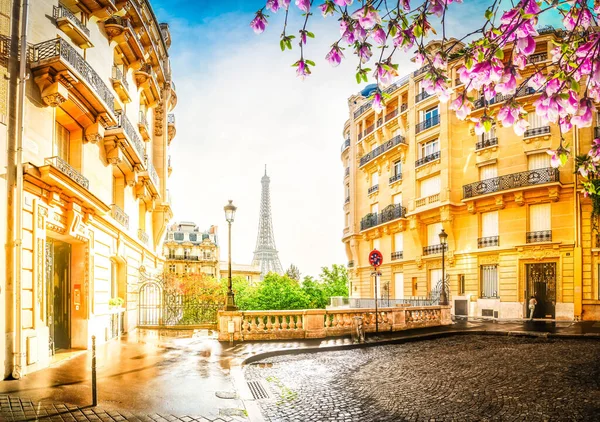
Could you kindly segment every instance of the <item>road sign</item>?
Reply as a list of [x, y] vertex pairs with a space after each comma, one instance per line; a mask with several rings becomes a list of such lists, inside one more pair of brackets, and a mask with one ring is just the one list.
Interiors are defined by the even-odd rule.
[[381, 265], [383, 261], [383, 257], [380, 251], [379, 251], [375, 249], [370, 252], [369, 257], [369, 261], [372, 266], [377, 268], [377, 267], [381, 266]]

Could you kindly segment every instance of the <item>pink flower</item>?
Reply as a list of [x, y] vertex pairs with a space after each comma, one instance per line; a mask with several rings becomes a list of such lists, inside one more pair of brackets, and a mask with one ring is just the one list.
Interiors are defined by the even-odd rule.
[[513, 127], [514, 131], [517, 136], [523, 136], [529, 125], [528, 121], [522, 118], [520, 118], [514, 125]]
[[365, 29], [359, 25], [356, 25], [354, 33], [354, 35], [357, 41], [363, 42], [365, 41], [367, 37], [367, 33]]
[[422, 67], [425, 60], [425, 56], [421, 53], [416, 53], [415, 56], [414, 60], [416, 65], [420, 68]]
[[496, 85], [496, 91], [504, 95], [513, 95], [516, 91], [516, 80], [514, 70], [507, 68], [505, 72], [500, 81]]
[[515, 20], [516, 22], [520, 12], [517, 7], [504, 13], [501, 18], [500, 22], [503, 24], [507, 25], [512, 23], [514, 24]]
[[572, 11], [569, 11], [566, 15], [563, 20], [563, 25], [567, 30], [571, 31], [575, 28], [576, 24], [576, 19]]
[[351, 5], [353, 2], [353, 0], [334, 0], [334, 3], [339, 6], [342, 7]]
[[274, 13], [276, 13], [279, 9], [281, 6], [279, 0], [268, 0], [266, 3], [266, 9], [270, 10]]
[[517, 105], [513, 106], [514, 105], [504, 105], [499, 111], [497, 117], [498, 120], [503, 126], [508, 127], [512, 126], [520, 117], [520, 115], [524, 112], [523, 108]]
[[326, 60], [334, 67], [338, 66], [341, 62], [344, 57], [344, 56], [341, 50], [337, 44], [335, 44], [326, 56]]
[[372, 103], [372, 107], [374, 111], [378, 114], [382, 112], [383, 108], [381, 93], [379, 92], [378, 92], [374, 94], [374, 97]]
[[465, 120], [471, 112], [473, 106], [471, 102], [461, 96], [460, 96], [450, 104], [450, 109], [455, 111], [456, 117], [460, 120]]
[[367, 30], [371, 29], [377, 24], [381, 24], [381, 19], [378, 14], [371, 6], [366, 6], [359, 9], [351, 15], [353, 19], [358, 20], [358, 24], [363, 28]]
[[534, 39], [531, 35], [526, 36], [526, 37], [518, 39], [516, 43], [516, 50], [521, 52], [526, 56], [528, 56], [534, 53], [536, 45], [536, 43]]
[[392, 65], [384, 63], [376, 63], [376, 69], [373, 76], [383, 85], [385, 86], [389, 85], [393, 82], [393, 78], [399, 74]]
[[448, 87], [445, 78], [438, 78], [434, 84], [434, 91], [441, 103], [446, 103], [450, 98], [451, 92], [452, 94], [452, 89]]
[[436, 15], [437, 17], [441, 17], [444, 11], [445, 5], [442, 0], [429, 0], [430, 4], [429, 8], [429, 12]]
[[492, 100], [496, 95], [496, 92], [494, 88], [490, 85], [484, 85], [483, 88], [483, 92], [485, 100], [488, 101]]
[[440, 69], [445, 69], [447, 65], [447, 63], [442, 57], [440, 53], [437, 53], [434, 58], [432, 63], [435, 68]]
[[591, 100], [584, 98], [580, 101], [578, 113], [571, 118], [571, 123], [579, 128], [591, 126], [592, 122], [592, 110], [595, 110], [591, 101]]
[[537, 91], [538, 90], [546, 83], [546, 79], [544, 75], [540, 72], [537, 72], [531, 77], [527, 83], [527, 85]]
[[556, 168], [560, 167], [561, 163], [559, 156], [556, 151], [548, 150], [549, 151], [545, 151], [551, 156], [550, 162], [551, 160], [551, 167]]
[[536, 1], [534, 0], [525, 0], [523, 6], [523, 10], [526, 15], [536, 15], [540, 12], [540, 8]]
[[311, 3], [311, 1], [309, 0], [296, 0], [295, 2], [296, 6], [305, 13], [308, 13], [310, 9]]
[[406, 11], [410, 11], [411, 9], [410, 4], [410, 0], [401, 0], [402, 5], [404, 10]]
[[357, 54], [359, 57], [362, 63], [367, 63], [370, 59], [372, 55], [371, 49], [371, 45], [367, 43], [363, 43], [358, 49]]
[[572, 128], [573, 126], [570, 121], [571, 120], [566, 117], [562, 117], [559, 119], [559, 123], [561, 127], [561, 131], [564, 133], [569, 132]]
[[546, 86], [546, 93], [549, 97], [550, 96], [554, 94], [559, 90], [561, 85], [561, 81], [555, 78], [549, 81]]
[[256, 34], [260, 34], [260, 33], [264, 32], [265, 29], [267, 25], [267, 20], [261, 11], [259, 11], [258, 13], [257, 11], [255, 18], [251, 21], [250, 25]]
[[521, 70], [525, 69], [527, 62], [527, 58], [524, 54], [517, 52], [515, 52], [512, 59], [513, 64], [520, 70]]
[[334, 10], [336, 10], [332, 7], [331, 3], [326, 2], [318, 6], [321, 11], [323, 17], [326, 17], [334, 14]]
[[303, 80], [308, 76], [311, 74], [310, 68], [308, 66], [303, 59], [295, 63], [295, 65], [297, 68], [296, 72], [298, 77], [299, 77]]
[[380, 27], [382, 26], [377, 25], [371, 35], [374, 41], [377, 43], [381, 45], [385, 44], [386, 39], [386, 35], [385, 31]]

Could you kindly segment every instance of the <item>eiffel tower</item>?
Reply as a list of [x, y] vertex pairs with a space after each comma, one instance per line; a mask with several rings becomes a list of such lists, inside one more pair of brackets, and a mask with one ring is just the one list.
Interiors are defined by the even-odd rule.
[[265, 173], [261, 180], [262, 187], [259, 223], [256, 247], [252, 264], [256, 266], [260, 266], [261, 272], [261, 279], [270, 272], [274, 272], [279, 274], [283, 274], [283, 270], [281, 265], [275, 245], [274, 235], [271, 215], [270, 196], [270, 179], [267, 175], [265, 164]]

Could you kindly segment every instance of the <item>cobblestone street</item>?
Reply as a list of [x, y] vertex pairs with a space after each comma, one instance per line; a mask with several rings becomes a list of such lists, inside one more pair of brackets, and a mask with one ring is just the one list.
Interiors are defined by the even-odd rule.
[[411, 343], [350, 350], [268, 358], [248, 366], [245, 379], [259, 381], [269, 393], [269, 398], [258, 401], [266, 421], [378, 421], [483, 421], [488, 420], [519, 421], [571, 420], [600, 421], [600, 342], [583, 340], [557, 340], [538, 338], [497, 337], [468, 335]]

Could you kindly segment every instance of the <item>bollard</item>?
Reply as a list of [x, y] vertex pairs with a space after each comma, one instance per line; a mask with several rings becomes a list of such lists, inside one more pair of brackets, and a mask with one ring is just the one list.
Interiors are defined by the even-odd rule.
[[92, 406], [97, 406], [97, 396], [96, 375], [96, 338], [94, 334], [92, 337]]

